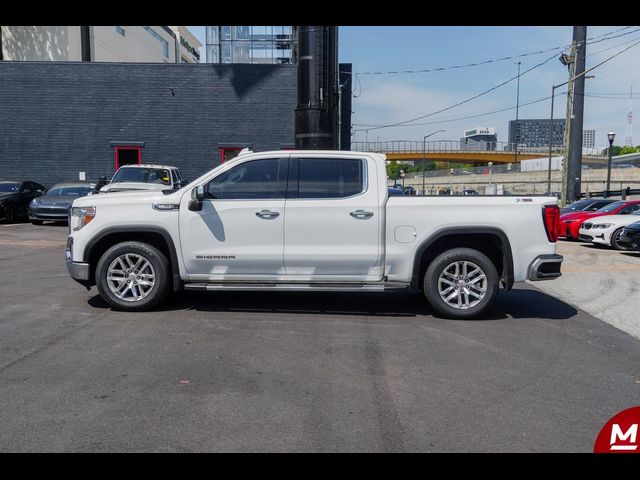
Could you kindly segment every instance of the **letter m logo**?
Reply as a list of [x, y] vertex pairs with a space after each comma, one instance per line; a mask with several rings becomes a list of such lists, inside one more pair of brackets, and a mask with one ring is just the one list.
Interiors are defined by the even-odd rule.
[[[638, 449], [637, 442], [638, 424], [632, 424], [627, 431], [623, 433], [619, 424], [613, 424], [612, 426], [610, 440], [610, 450], [634, 450]], [[618, 444], [624, 442], [626, 444]]]

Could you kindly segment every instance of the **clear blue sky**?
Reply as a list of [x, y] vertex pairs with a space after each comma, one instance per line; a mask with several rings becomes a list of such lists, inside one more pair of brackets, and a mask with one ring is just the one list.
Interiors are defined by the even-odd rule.
[[[339, 27], [339, 60], [353, 64], [354, 73], [359, 73], [353, 103], [353, 123], [356, 130], [371, 128], [363, 125], [389, 124], [428, 114], [455, 104], [497, 85], [516, 75], [516, 62], [520, 60], [522, 72], [551, 57], [556, 58], [520, 77], [520, 118], [549, 118], [550, 99], [529, 105], [522, 104], [550, 96], [552, 86], [568, 80], [568, 70], [557, 59], [559, 50], [473, 67], [427, 73], [367, 75], [363, 72], [430, 69], [478, 62], [570, 45], [572, 37], [572, 27], [449, 27], [445, 26], [407, 27]], [[460, 139], [464, 130], [475, 127], [495, 127], [499, 141], [508, 141], [508, 121], [515, 118], [516, 80], [490, 93], [447, 111], [415, 122], [440, 122], [432, 124], [369, 130], [368, 140], [421, 140], [423, 136], [440, 129], [447, 131], [432, 136], [429, 140]], [[616, 145], [623, 145], [626, 129], [629, 86], [633, 86], [640, 93], [640, 44], [594, 70], [595, 79], [586, 79], [585, 90], [586, 95], [603, 95], [608, 98], [585, 97], [584, 129], [596, 129], [596, 144], [607, 145], [606, 133], [611, 130], [616, 132]], [[600, 36], [620, 29], [624, 26], [603, 27], [588, 27], [587, 37], [597, 37], [587, 47], [586, 64], [588, 68], [640, 40], [640, 27], [632, 27], [609, 35], [627, 35], [609, 39]], [[553, 118], [564, 118], [566, 106], [565, 88], [558, 88]], [[456, 118], [479, 114], [509, 107], [513, 110], [463, 120]], [[190, 30], [204, 43], [205, 28], [189, 26]], [[365, 131], [357, 131], [354, 140], [365, 140]], [[640, 128], [634, 135], [634, 145], [640, 144]], [[203, 46], [201, 56], [205, 59]]]

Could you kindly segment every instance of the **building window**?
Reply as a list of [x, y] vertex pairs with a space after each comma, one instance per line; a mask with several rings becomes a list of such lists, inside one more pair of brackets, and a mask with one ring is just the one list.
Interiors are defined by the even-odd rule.
[[253, 63], [286, 64], [296, 63], [296, 36], [294, 27], [290, 26], [207, 26], [206, 45], [207, 63]]
[[169, 46], [167, 41], [150, 27], [148, 26], [144, 26], [144, 29], [148, 32], [161, 44], [164, 58], [168, 58], [169, 56]]
[[239, 147], [241, 146], [235, 147], [236, 146], [232, 147], [222, 147], [221, 150], [221, 163], [223, 163], [230, 160], [234, 158], [239, 154], [242, 149], [247, 147]]
[[141, 147], [131, 146], [115, 146], [115, 169], [118, 170], [122, 165], [140, 164], [141, 160]]
[[115, 26], [115, 28], [116, 32], [124, 37], [125, 35], [125, 29], [120, 26]]

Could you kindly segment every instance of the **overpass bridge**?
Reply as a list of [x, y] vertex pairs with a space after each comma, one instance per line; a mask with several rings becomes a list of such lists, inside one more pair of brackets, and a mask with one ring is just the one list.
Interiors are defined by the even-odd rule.
[[[389, 161], [418, 161], [429, 160], [443, 162], [452, 162], [485, 164], [490, 161], [496, 164], [516, 163], [515, 145], [504, 142], [487, 142], [481, 145], [486, 149], [480, 149], [476, 146], [469, 145], [461, 148], [460, 141], [445, 140], [441, 141], [430, 141], [426, 142], [406, 140], [393, 140], [395, 141], [371, 142], [352, 142], [351, 149], [357, 151], [384, 153]], [[522, 146], [518, 147], [517, 161], [529, 159], [546, 157], [549, 153], [549, 146]], [[562, 154], [562, 146], [553, 146], [552, 151], [553, 156]]]

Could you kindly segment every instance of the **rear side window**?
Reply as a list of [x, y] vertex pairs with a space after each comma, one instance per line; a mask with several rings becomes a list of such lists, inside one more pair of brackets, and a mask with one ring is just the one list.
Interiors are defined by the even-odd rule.
[[363, 161], [359, 159], [340, 159], [304, 158], [299, 160], [299, 198], [342, 198], [351, 196], [362, 192], [364, 188], [363, 173]]

